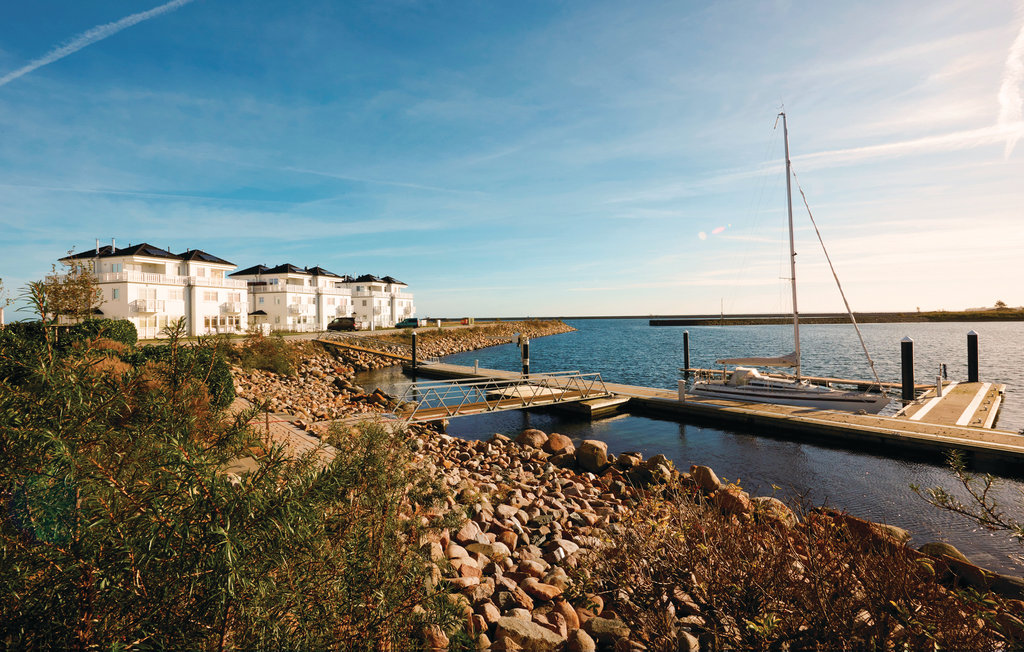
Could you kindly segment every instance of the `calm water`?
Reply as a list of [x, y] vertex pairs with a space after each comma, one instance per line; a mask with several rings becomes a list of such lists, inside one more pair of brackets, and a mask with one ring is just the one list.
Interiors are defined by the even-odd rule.
[[[710, 465], [720, 476], [738, 481], [754, 494], [805, 499], [816, 505], [827, 503], [868, 519], [890, 523], [912, 531], [915, 545], [938, 540], [951, 542], [979, 564], [1003, 572], [1024, 575], [1024, 547], [1002, 533], [989, 533], [960, 518], [932, 508], [910, 491], [909, 484], [953, 486], [951, 476], [939, 459], [926, 456], [884, 456], [862, 446], [818, 444], [766, 432], [747, 432], [626, 415], [590, 423], [553, 413], [517, 411], [452, 419], [447, 432], [466, 439], [485, 438], [496, 432], [514, 434], [527, 427], [560, 432], [578, 441], [590, 437], [608, 442], [610, 452], [641, 451], [646, 457], [663, 452], [684, 470], [693, 463]], [[949, 380], [966, 380], [966, 333], [972, 329], [979, 333], [981, 379], [1008, 385], [997, 427], [1016, 431], [1024, 428], [1024, 322], [963, 324], [869, 324], [861, 327], [882, 381], [900, 381], [900, 339], [907, 335], [915, 341], [915, 373], [919, 382], [933, 381], [939, 364], [946, 364]], [[649, 327], [646, 320], [568, 320], [578, 331], [530, 341], [531, 372], [574, 370], [600, 372], [607, 381], [674, 389], [683, 360], [681, 327]], [[713, 368], [716, 357], [781, 354], [792, 350], [791, 326], [690, 327], [691, 365]], [[840, 325], [809, 325], [800, 328], [804, 370], [809, 375], [867, 378], [870, 373], [853, 328]], [[447, 362], [518, 371], [518, 349], [509, 344], [447, 357]], [[999, 467], [1001, 501], [1008, 512], [1023, 520], [1024, 469], [1016, 465]], [[359, 383], [389, 391], [410, 380], [393, 368], [361, 375]]]

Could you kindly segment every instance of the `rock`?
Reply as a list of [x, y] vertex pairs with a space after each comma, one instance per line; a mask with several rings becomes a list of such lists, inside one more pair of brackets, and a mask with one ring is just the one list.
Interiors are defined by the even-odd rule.
[[940, 557], [944, 555], [961, 561], [970, 563], [969, 559], [955, 547], [947, 543], [941, 542], [933, 542], [922, 545], [918, 551], [933, 557]]
[[748, 493], [743, 491], [734, 485], [722, 488], [713, 495], [712, 502], [720, 508], [725, 514], [746, 514], [751, 512], [753, 508]]
[[528, 429], [521, 432], [514, 440], [517, 444], [524, 445], [540, 449], [546, 444], [549, 438], [547, 434], [537, 429]]
[[552, 433], [546, 442], [543, 446], [544, 451], [552, 455], [560, 455], [575, 452], [575, 447], [571, 439], [564, 435], [557, 433]]
[[525, 652], [543, 652], [559, 650], [566, 643], [566, 639], [543, 627], [531, 621], [507, 617], [503, 617], [496, 622], [495, 637], [498, 641], [503, 638], [516, 644]]
[[554, 601], [553, 607], [553, 612], [561, 614], [565, 620], [567, 629], [570, 633], [580, 628], [580, 622], [575, 610], [568, 602], [560, 598]]
[[795, 513], [787, 505], [777, 498], [760, 496], [751, 499], [754, 509], [755, 514], [760, 518], [764, 518], [782, 525], [787, 528], [793, 528], [800, 522]]
[[683, 630], [678, 633], [678, 648], [679, 652], [700, 652], [700, 643], [696, 636], [687, 631]]
[[424, 634], [425, 642], [428, 650], [435, 651], [447, 650], [450, 642], [448, 638], [438, 625], [433, 624], [426, 627]]
[[628, 639], [631, 632], [628, 626], [622, 620], [599, 617], [594, 617], [589, 620], [583, 625], [583, 629], [595, 639], [600, 645], [605, 646], [614, 645], [616, 641], [623, 638]]
[[581, 629], [571, 632], [568, 638], [567, 652], [596, 652], [597, 648], [595, 641], [587, 632]]
[[553, 585], [540, 582], [537, 578], [531, 576], [524, 579], [520, 584], [521, 588], [529, 594], [530, 596], [539, 600], [549, 601], [561, 595], [563, 590]]
[[691, 467], [691, 474], [693, 479], [701, 490], [707, 493], [716, 491], [721, 487], [721, 483], [719, 479], [712, 469], [706, 466], [695, 466]]
[[891, 525], [880, 523], [873, 523], [872, 527], [884, 535], [898, 542], [904, 544], [911, 539], [911, 535], [907, 530]]
[[596, 440], [584, 440], [576, 453], [576, 460], [581, 469], [594, 473], [600, 473], [608, 466], [607, 443]]
[[472, 553], [478, 553], [483, 555], [489, 559], [494, 560], [511, 557], [511, 552], [507, 546], [499, 542], [496, 542], [488, 544], [478, 543], [473, 543], [466, 546], [466, 550]]
[[460, 544], [465, 545], [471, 543], [477, 542], [477, 536], [482, 533], [478, 524], [472, 520], [467, 520], [463, 525], [459, 531], [455, 534], [454, 539]]

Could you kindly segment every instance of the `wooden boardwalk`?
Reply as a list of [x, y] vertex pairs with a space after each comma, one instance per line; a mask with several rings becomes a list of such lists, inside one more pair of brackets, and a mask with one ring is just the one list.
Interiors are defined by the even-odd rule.
[[[604, 387], [615, 396], [629, 397], [627, 411], [677, 418], [695, 418], [747, 428], [797, 432], [819, 438], [890, 444], [901, 447], [925, 449], [958, 449], [1002, 459], [1024, 460], [1024, 436], [1010, 431], [991, 428], [999, 405], [1001, 386], [983, 383], [947, 386], [942, 400], [934, 403], [921, 418], [914, 419], [931, 401], [929, 394], [895, 416], [880, 416], [801, 407], [698, 398], [688, 394], [681, 402], [678, 391], [656, 388], [609, 383]], [[484, 369], [440, 363], [418, 366], [417, 375], [439, 378], [520, 377], [516, 372]]]

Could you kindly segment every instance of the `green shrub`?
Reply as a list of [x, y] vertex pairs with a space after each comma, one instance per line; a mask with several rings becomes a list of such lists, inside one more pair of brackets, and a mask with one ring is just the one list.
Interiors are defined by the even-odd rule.
[[294, 375], [297, 364], [297, 357], [295, 351], [283, 337], [279, 334], [267, 337], [257, 330], [249, 333], [243, 342], [231, 351], [232, 356], [239, 366], [249, 369], [258, 369], [268, 371], [282, 375]]
[[237, 419], [208, 405], [206, 386], [192, 369], [218, 357], [201, 342], [194, 350], [173, 338], [166, 349], [133, 366], [107, 351], [73, 347], [60, 355], [48, 344], [27, 364], [27, 376], [20, 382], [0, 378], [0, 596], [0, 642], [14, 649], [120, 648], [133, 647], [204, 649], [416, 649], [425, 623], [457, 628], [458, 617], [444, 592], [433, 592], [424, 581], [428, 563], [415, 548], [425, 527], [420, 517], [443, 505], [441, 487], [412, 466], [405, 440], [378, 427], [360, 428], [341, 439], [333, 460], [322, 448], [296, 459], [245, 424], [254, 412]]

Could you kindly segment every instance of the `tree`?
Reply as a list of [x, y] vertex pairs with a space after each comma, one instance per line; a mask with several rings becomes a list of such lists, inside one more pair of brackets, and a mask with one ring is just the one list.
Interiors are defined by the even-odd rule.
[[1007, 304], [1003, 301], [1002, 300], [998, 300], [995, 304], [995, 308], [998, 309], [1003, 309], [1007, 308]]
[[89, 262], [84, 261], [66, 260], [64, 264], [67, 270], [60, 274], [54, 265], [51, 273], [42, 283], [47, 300], [48, 314], [58, 320], [80, 321], [91, 317], [103, 302], [102, 292]]

